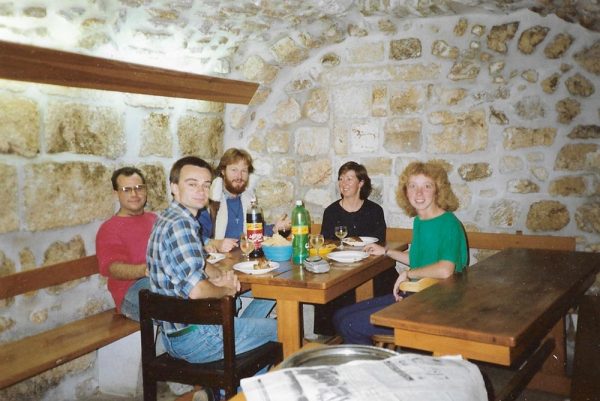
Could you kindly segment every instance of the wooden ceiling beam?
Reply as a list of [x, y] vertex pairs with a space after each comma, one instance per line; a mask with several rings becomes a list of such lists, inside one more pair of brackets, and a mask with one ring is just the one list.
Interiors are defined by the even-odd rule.
[[233, 80], [153, 67], [50, 49], [0, 41], [0, 78], [13, 80], [65, 86], [161, 96], [193, 99], [228, 103], [249, 104], [259, 84], [250, 82]]

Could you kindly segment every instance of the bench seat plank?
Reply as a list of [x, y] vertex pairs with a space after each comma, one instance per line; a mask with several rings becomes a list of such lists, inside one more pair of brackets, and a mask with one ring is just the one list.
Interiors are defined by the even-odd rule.
[[45, 266], [0, 277], [0, 299], [16, 296], [31, 291], [42, 289], [74, 280], [94, 275], [98, 273], [98, 266], [95, 254], [78, 259], [61, 262], [53, 265]]
[[111, 309], [64, 325], [51, 330], [12, 342], [0, 345], [0, 389], [4, 388], [36, 375], [93, 351], [139, 330], [139, 323], [128, 319]]

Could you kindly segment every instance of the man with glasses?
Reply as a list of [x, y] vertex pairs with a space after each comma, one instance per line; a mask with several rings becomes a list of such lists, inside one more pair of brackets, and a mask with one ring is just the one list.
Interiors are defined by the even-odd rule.
[[107, 286], [114, 300], [117, 311], [131, 319], [139, 321], [139, 306], [138, 293], [141, 289], [150, 288], [149, 278], [147, 277], [146, 256], [147, 244], [156, 218], [155, 214], [144, 210], [147, 198], [147, 189], [145, 179], [141, 171], [133, 167], [124, 167], [115, 171], [111, 178], [114, 196], [119, 201], [119, 208], [116, 214], [101, 225], [96, 237], [96, 256], [98, 260], [100, 273], [108, 278]]

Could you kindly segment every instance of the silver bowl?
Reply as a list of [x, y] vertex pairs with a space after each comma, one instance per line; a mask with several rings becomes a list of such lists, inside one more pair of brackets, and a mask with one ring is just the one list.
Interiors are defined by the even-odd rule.
[[335, 345], [318, 347], [298, 352], [287, 358], [280, 364], [281, 368], [316, 366], [324, 365], [333, 366], [342, 364], [358, 360], [382, 360], [399, 354], [394, 351], [378, 347], [363, 345], [349, 345]]

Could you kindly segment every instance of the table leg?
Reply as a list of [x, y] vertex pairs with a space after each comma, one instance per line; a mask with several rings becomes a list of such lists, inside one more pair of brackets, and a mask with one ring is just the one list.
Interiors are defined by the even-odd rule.
[[359, 302], [364, 300], [373, 298], [374, 292], [374, 284], [372, 279], [368, 281], [359, 286], [355, 289], [356, 302]]
[[284, 358], [299, 350], [301, 345], [302, 331], [302, 319], [300, 305], [299, 301], [285, 300], [277, 300], [277, 307], [276, 305], [277, 315], [278, 339], [283, 345], [283, 350]]
[[534, 376], [527, 388], [540, 390], [569, 397], [571, 381], [566, 372], [566, 357], [565, 322], [563, 317], [553, 328], [546, 338], [554, 338], [555, 342], [555, 347], [551, 355], [546, 361], [536, 376]]

